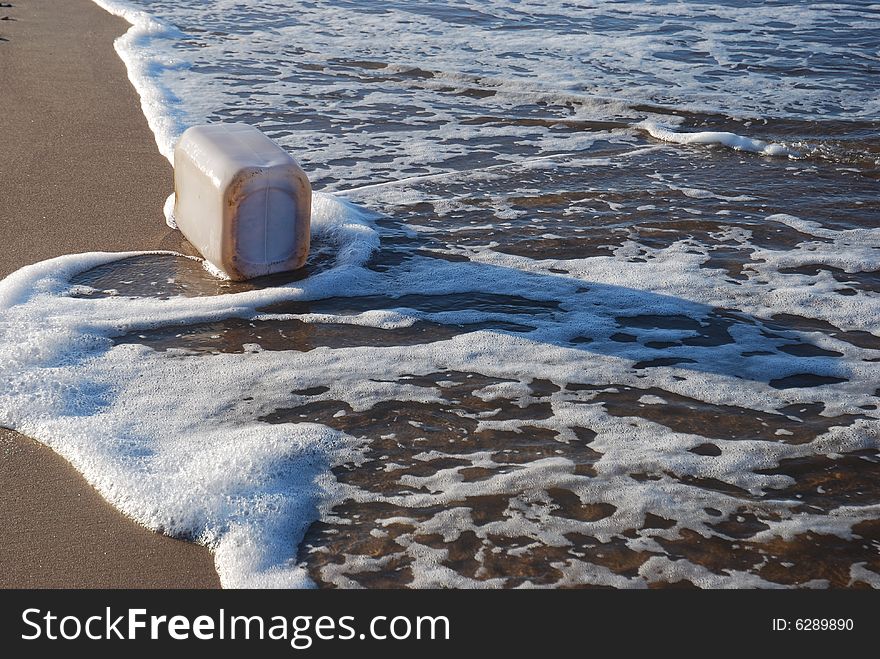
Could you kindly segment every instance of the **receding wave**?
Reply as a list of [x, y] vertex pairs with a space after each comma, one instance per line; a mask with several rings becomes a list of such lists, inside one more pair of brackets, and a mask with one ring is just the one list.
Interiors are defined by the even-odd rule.
[[739, 7], [521, 3], [516, 17], [506, 2], [435, 6], [316, 3], [292, 12], [285, 2], [217, 8], [187, 1], [101, 2], [134, 24], [117, 43], [163, 154], [189, 123], [242, 120], [258, 126], [300, 158], [315, 187], [312, 253], [304, 270], [245, 283], [218, 281], [192, 259], [169, 253], [71, 255], [25, 268], [0, 282], [0, 423], [34, 436], [68, 458], [111, 503], [148, 527], [208, 545], [225, 586], [525, 586], [878, 587], [880, 420], [878, 395], [880, 257], [875, 60], [864, 53], [878, 26], [876, 12], [843, 6], [803, 9], [748, 2]]

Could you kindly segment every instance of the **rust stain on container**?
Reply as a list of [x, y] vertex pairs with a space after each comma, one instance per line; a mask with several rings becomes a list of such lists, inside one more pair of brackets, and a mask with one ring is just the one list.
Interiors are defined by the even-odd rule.
[[234, 280], [242, 280], [303, 267], [309, 252], [311, 199], [311, 186], [305, 173], [290, 155], [255, 128], [244, 124], [221, 124], [191, 127], [182, 136], [175, 150], [175, 220], [180, 230], [207, 261]]

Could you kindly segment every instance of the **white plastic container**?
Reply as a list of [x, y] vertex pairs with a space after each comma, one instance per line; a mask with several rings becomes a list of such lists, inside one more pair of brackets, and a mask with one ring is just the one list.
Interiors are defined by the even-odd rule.
[[310, 235], [311, 186], [305, 173], [290, 155], [257, 129], [248, 125], [218, 123], [192, 127], [185, 131], [176, 146], [174, 154], [175, 222], [190, 243], [213, 265], [235, 281], [303, 267], [308, 256]]

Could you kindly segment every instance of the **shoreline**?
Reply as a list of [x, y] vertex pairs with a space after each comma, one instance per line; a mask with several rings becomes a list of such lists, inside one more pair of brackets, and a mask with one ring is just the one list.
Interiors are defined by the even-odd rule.
[[[108, 13], [90, 0], [74, 0], [50, 5], [24, 0], [3, 11], [13, 19], [2, 23], [0, 76], [3, 152], [0, 156], [0, 228], [7, 242], [0, 258], [0, 279], [26, 265], [67, 253], [163, 249], [186, 251], [180, 234], [166, 227], [161, 207], [172, 186], [170, 165], [159, 152], [124, 66], [113, 49], [113, 41], [128, 29], [128, 22]], [[0, 588], [216, 588], [220, 586], [211, 555], [206, 548], [155, 533], [130, 520], [104, 500], [69, 463], [42, 444], [13, 431], [0, 429], [0, 573]]]

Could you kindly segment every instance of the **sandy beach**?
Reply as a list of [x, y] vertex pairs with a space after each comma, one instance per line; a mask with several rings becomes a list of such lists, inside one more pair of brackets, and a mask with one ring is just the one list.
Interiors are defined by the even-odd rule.
[[[872, 57], [880, 13], [787, 3], [704, 4], [513, 2], [403, 3], [261, 0], [217, 6], [197, 0], [97, 0], [132, 26], [88, 1], [23, 2], [0, 9], [0, 137], [0, 215], [7, 247], [0, 259], [0, 282], [0, 423], [38, 440], [0, 433], [0, 586], [218, 586], [230, 588], [880, 588], [880, 332], [880, 210], [875, 193], [880, 174], [880, 67]], [[304, 268], [234, 283], [189, 256], [192, 248], [164, 223], [162, 208], [172, 185], [168, 158], [192, 126], [242, 123], [278, 144], [268, 157], [228, 136], [209, 149], [188, 150], [212, 188], [180, 182], [176, 214], [185, 232], [196, 222], [243, 254], [275, 254], [308, 217], [311, 248]], [[296, 158], [312, 187], [310, 209], [276, 200], [275, 158]], [[148, 532], [138, 524], [178, 538], [205, 541], [213, 551]], [[231, 183], [253, 173], [257, 191]], [[168, 250], [119, 259], [120, 250]]]
[[[180, 247], [178, 236], [164, 225], [161, 207], [171, 187], [171, 167], [158, 151], [124, 67], [114, 51], [112, 41], [127, 29], [125, 21], [106, 13], [88, 0], [48, 3], [21, 0], [13, 7], [0, 9], [0, 47], [0, 136], [4, 145], [0, 157], [0, 226], [6, 247], [0, 254], [0, 278], [33, 262], [68, 253]], [[0, 429], [0, 587], [96, 587], [105, 588], [220, 587], [211, 556], [204, 548], [156, 534], [130, 521], [104, 501], [68, 463], [47, 448], [19, 434]]]

